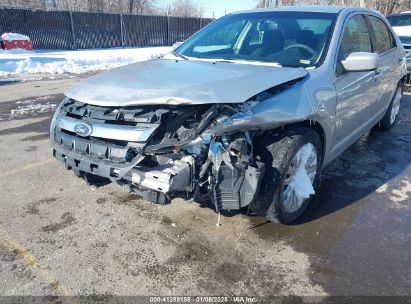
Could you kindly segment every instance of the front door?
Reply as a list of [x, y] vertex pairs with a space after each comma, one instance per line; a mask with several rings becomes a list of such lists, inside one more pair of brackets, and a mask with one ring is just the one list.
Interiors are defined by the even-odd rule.
[[345, 25], [344, 32], [340, 46], [340, 50], [338, 59], [335, 84], [337, 95], [337, 113], [336, 130], [334, 138], [334, 150], [332, 154], [336, 155], [340, 153], [350, 145], [369, 128], [371, 123], [375, 118], [373, 116], [378, 108], [379, 94], [379, 87], [382, 75], [380, 70], [375, 71], [357, 72], [348, 72], [344, 70], [340, 62], [345, 59], [353, 52], [373, 52], [371, 40], [365, 16], [358, 14], [349, 18]]

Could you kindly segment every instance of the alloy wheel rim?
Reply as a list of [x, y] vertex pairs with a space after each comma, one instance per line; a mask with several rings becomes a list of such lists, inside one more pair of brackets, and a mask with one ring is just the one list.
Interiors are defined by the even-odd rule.
[[293, 213], [300, 209], [302, 205], [307, 198], [302, 198], [297, 194], [299, 189], [297, 189], [298, 184], [295, 179], [301, 175], [301, 170], [305, 170], [306, 175], [307, 175], [312, 186], [314, 182], [315, 178], [317, 174], [317, 152], [315, 147], [312, 143], [307, 143], [299, 149], [293, 158], [287, 171], [283, 186], [282, 195], [282, 201], [284, 209], [289, 213]]
[[392, 107], [391, 108], [390, 122], [392, 125], [395, 121], [398, 115], [400, 107], [400, 102], [401, 98], [397, 98], [397, 94], [400, 94], [400, 89], [398, 90], [397, 90]]

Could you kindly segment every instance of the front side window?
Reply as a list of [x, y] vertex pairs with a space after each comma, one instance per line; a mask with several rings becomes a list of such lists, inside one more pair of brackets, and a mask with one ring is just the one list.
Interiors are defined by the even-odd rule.
[[327, 51], [329, 41], [337, 14], [304, 12], [260, 12], [229, 15], [218, 20], [199, 32], [178, 48], [176, 52], [190, 58], [225, 60], [255, 61], [293, 67], [302, 67], [319, 66]]
[[392, 36], [389, 30], [386, 25], [382, 20], [378, 18], [373, 16], [369, 16], [370, 23], [374, 33], [375, 39], [375, 51], [379, 53], [379, 54], [384, 52], [394, 47], [394, 41]]
[[341, 49], [340, 59], [344, 59], [348, 57], [351, 53], [356, 52], [372, 52], [372, 48], [371, 39], [368, 30], [366, 21], [363, 15], [357, 15], [350, 18], [345, 27], [343, 36], [342, 40]]

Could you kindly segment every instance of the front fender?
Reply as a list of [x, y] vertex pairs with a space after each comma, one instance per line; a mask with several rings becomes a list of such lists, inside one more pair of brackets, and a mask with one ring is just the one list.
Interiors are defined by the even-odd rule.
[[275, 128], [279, 126], [306, 120], [314, 113], [309, 97], [303, 83], [301, 82], [263, 101], [258, 103], [245, 111], [239, 112], [227, 118], [210, 130], [210, 132], [216, 135], [221, 135], [225, 133], [254, 130], [267, 130]]

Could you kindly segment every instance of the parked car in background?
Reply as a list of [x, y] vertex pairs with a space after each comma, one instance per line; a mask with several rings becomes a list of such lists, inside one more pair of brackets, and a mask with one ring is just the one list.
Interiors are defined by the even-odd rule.
[[387, 19], [390, 23], [394, 31], [398, 36], [406, 52], [408, 74], [411, 74], [411, 12], [406, 12], [398, 14], [389, 16], [388, 15]]
[[311, 7], [286, 7], [277, 9], [255, 10], [230, 14], [204, 28], [164, 57], [111, 70], [91, 77], [67, 91], [53, 118], [50, 130], [54, 156], [77, 175], [90, 182], [115, 181], [153, 202], [163, 204], [178, 196], [191, 201], [209, 199], [217, 211], [248, 207], [270, 220], [288, 224], [298, 219], [313, 201], [320, 182], [321, 169], [375, 125], [387, 131], [395, 124], [400, 106], [406, 69], [404, 49], [383, 15], [373, 10], [356, 8], [315, 6]]

